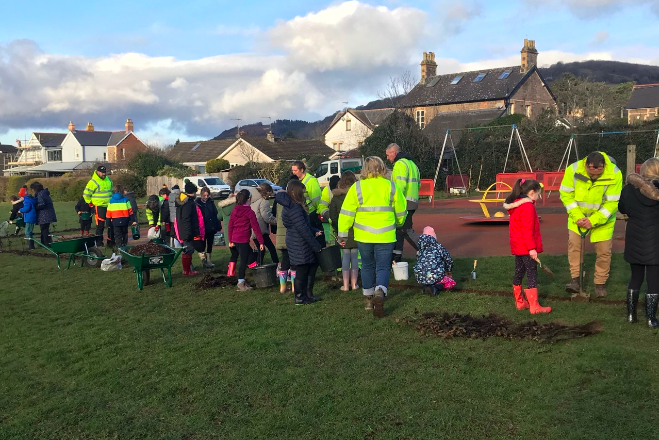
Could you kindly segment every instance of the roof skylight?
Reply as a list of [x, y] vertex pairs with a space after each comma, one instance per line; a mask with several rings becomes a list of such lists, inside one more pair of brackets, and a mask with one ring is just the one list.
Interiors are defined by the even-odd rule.
[[191, 151], [195, 151], [201, 144], [200, 142], [196, 144], [195, 144], [191, 150]]
[[458, 84], [463, 77], [462, 75], [455, 77], [450, 84], [453, 85], [454, 85]]
[[485, 77], [486, 75], [486, 73], [481, 73], [472, 81], [474, 82], [478, 82], [482, 81]]
[[510, 70], [506, 70], [500, 75], [498, 79], [506, 79], [511, 73], [511, 71]]

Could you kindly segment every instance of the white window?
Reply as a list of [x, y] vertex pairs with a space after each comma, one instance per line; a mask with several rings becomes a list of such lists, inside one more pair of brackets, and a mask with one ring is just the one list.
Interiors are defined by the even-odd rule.
[[530, 118], [531, 116], [532, 111], [531, 109], [531, 105], [526, 105], [525, 108], [525, 115]]
[[416, 113], [416, 122], [419, 128], [422, 129], [425, 127], [425, 111], [423, 110], [417, 110]]
[[122, 148], [121, 150], [122, 156], [122, 160], [125, 160], [126, 158], [126, 153], [125, 148]]
[[507, 114], [509, 115], [513, 115], [515, 112], [515, 105], [514, 103], [510, 103], [508, 106], [507, 110]]
[[80, 151], [77, 147], [74, 151], [75, 157], [77, 159], [81, 158], [80, 157]]
[[58, 161], [62, 161], [62, 150], [53, 150], [47, 152], [48, 160], [49, 162]]
[[348, 119], [346, 121], [346, 131], [351, 131], [351, 121], [352, 120]]

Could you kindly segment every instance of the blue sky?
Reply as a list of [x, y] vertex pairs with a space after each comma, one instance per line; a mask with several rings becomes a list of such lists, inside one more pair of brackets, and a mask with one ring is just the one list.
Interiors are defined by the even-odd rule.
[[659, 14], [659, 0], [544, 0], [362, 1], [340, 2], [290, 0], [285, 2], [188, 0], [85, 2], [39, 0], [4, 4], [0, 40], [0, 141], [8, 144], [37, 130], [63, 131], [71, 119], [80, 127], [92, 120], [97, 129], [121, 129], [127, 116], [134, 120], [136, 133], [145, 140], [164, 145], [177, 138], [190, 140], [210, 138], [235, 124], [233, 117], [256, 123], [263, 117], [317, 120], [341, 108], [345, 100], [353, 107], [379, 97], [390, 78], [409, 70], [417, 78], [422, 51], [435, 51], [440, 73], [517, 64], [524, 37], [536, 40], [540, 65], [589, 59], [609, 59], [659, 65], [659, 42], [655, 28]]

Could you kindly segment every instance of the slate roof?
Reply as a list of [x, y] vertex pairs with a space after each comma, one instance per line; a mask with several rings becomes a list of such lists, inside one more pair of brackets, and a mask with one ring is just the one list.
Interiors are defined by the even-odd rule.
[[[492, 69], [486, 69], [475, 71], [454, 73], [430, 77], [423, 83], [417, 84], [401, 101], [401, 107], [410, 107], [484, 101], [503, 99], [509, 98], [525, 80], [538, 70], [535, 66], [526, 74], [520, 73], [520, 66], [511, 66]], [[478, 82], [473, 81], [480, 74], [486, 74], [484, 78]], [[450, 84], [457, 76], [463, 76], [457, 84]], [[502, 74], [509, 71], [507, 78], [499, 79]]]
[[648, 85], [638, 85], [634, 86], [627, 109], [652, 108], [659, 107], [659, 84], [650, 84]]
[[8, 154], [13, 155], [17, 153], [18, 151], [17, 147], [13, 145], [5, 144], [0, 144], [0, 153], [3, 154]]
[[328, 157], [335, 153], [335, 150], [327, 146], [321, 140], [293, 140], [293, 139], [271, 142], [265, 138], [243, 137], [244, 140], [267, 156], [274, 160], [295, 160], [301, 157], [308, 157], [318, 155]]
[[202, 141], [186, 142], [180, 142], [173, 147], [167, 154], [171, 158], [180, 162], [204, 162], [216, 158], [234, 143], [237, 139], [232, 139]]
[[59, 147], [64, 139], [68, 133], [53, 133], [35, 132], [34, 135], [39, 141], [42, 146], [48, 148], [55, 147]]

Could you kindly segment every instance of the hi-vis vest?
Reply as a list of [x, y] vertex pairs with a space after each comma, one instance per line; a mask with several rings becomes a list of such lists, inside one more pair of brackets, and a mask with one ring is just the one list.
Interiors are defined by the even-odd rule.
[[310, 174], [306, 174], [302, 182], [305, 186], [306, 190], [305, 192], [306, 202], [310, 213], [316, 212], [318, 208], [321, 196], [321, 192], [319, 184], [316, 178]]
[[622, 188], [622, 173], [611, 161], [607, 154], [601, 153], [605, 159], [604, 173], [595, 181], [591, 181], [586, 169], [586, 159], [583, 159], [567, 167], [560, 188], [560, 197], [568, 213], [568, 229], [579, 233], [576, 223], [579, 219], [588, 217], [593, 227], [590, 234], [590, 242], [598, 242], [612, 239], [620, 195]]
[[328, 186], [324, 187], [322, 191], [320, 200], [319, 205], [320, 214], [325, 218], [327, 218], [329, 214], [329, 206], [333, 197], [333, 194], [328, 185]]
[[91, 203], [96, 206], [107, 207], [112, 194], [113, 183], [107, 175], [104, 179], [100, 178], [95, 171], [92, 177], [87, 184], [83, 193], [83, 197], [86, 203]]
[[402, 193], [394, 183], [382, 177], [375, 177], [357, 181], [349, 190], [344, 201], [340, 212], [338, 224], [338, 238], [347, 238], [350, 227], [354, 227], [354, 237], [357, 242], [370, 243], [391, 243], [396, 241], [396, 228], [403, 226], [407, 214], [406, 201]]
[[404, 158], [400, 158], [394, 165], [391, 178], [392, 180], [401, 191], [408, 202], [408, 208], [415, 209], [418, 207], [420, 180], [420, 173], [418, 167], [411, 160]]

